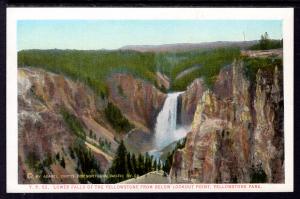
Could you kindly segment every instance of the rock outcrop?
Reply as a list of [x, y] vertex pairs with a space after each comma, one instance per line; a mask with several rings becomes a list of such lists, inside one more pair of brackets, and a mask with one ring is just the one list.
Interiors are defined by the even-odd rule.
[[122, 112], [137, 128], [141, 128], [143, 131], [150, 132], [155, 127], [156, 117], [162, 107], [166, 97], [166, 95], [160, 91], [151, 84], [145, 81], [135, 78], [131, 75], [118, 73], [120, 74], [113, 74], [107, 81], [109, 89], [109, 99], [115, 104], [119, 107]]
[[166, 90], [170, 88], [170, 81], [168, 77], [164, 74], [160, 72], [156, 72], [156, 78], [157, 84], [160, 88], [164, 88]]
[[[28, 173], [36, 173], [28, 165], [43, 161], [48, 158], [54, 159], [55, 154], [60, 154], [60, 158], [64, 157], [65, 169], [60, 165], [59, 161], [50, 165], [50, 170], [46, 171], [47, 174], [65, 175], [70, 174], [75, 174], [76, 161], [70, 157], [69, 147], [73, 144], [77, 137], [66, 122], [61, 113], [62, 108], [74, 115], [81, 124], [86, 132], [86, 147], [90, 149], [99, 162], [102, 171], [106, 170], [112, 160], [111, 155], [118, 146], [114, 139], [114, 132], [105, 119], [103, 111], [106, 101], [96, 96], [91, 89], [81, 83], [72, 81], [63, 76], [47, 72], [43, 70], [30, 68], [18, 68], [18, 143], [19, 165], [19, 183], [39, 183], [38, 179], [28, 178]], [[87, 143], [97, 144], [99, 138], [111, 143], [111, 153], [105, 152]], [[77, 183], [78, 179], [67, 178], [57, 182], [66, 183]], [[88, 131], [92, 131], [95, 137], [91, 139], [88, 135]], [[52, 179], [54, 184], [56, 179]]]
[[243, 56], [252, 57], [268, 57], [272, 56], [283, 57], [283, 50], [281, 49], [272, 49], [270, 50], [245, 50], [241, 51], [241, 55]]
[[[192, 123], [197, 106], [198, 102], [201, 98], [203, 94], [207, 89], [207, 88], [202, 78], [198, 78], [193, 81], [187, 88], [187, 89], [184, 93], [179, 96], [178, 103], [178, 124], [186, 126], [188, 126]], [[232, 69], [231, 65], [230, 65], [223, 67], [220, 72], [212, 89], [217, 98], [222, 99], [227, 99], [232, 98], [233, 87], [232, 80]]]
[[192, 122], [194, 117], [195, 112], [199, 99], [202, 97], [203, 93], [206, 89], [204, 82], [200, 77], [199, 79], [195, 79], [188, 87], [186, 91], [178, 97], [178, 104], [179, 106], [177, 110], [178, 110], [178, 124], [185, 126], [191, 125]]
[[169, 176], [164, 175], [164, 171], [160, 170], [158, 171], [153, 171], [141, 176], [135, 177], [137, 178], [132, 178], [125, 181], [120, 182], [119, 184], [167, 184], [171, 183]]
[[[155, 124], [156, 116], [163, 105], [166, 95], [157, 89], [152, 85], [142, 80], [136, 79], [131, 75], [125, 74], [113, 74], [107, 81], [109, 89], [109, 95], [106, 99], [98, 96], [87, 86], [81, 82], [75, 82], [61, 75], [54, 74], [40, 69], [30, 68], [18, 68], [18, 117], [19, 137], [18, 141], [19, 157], [19, 183], [41, 183], [40, 179], [28, 178], [28, 174], [34, 174], [41, 171], [49, 175], [65, 175], [79, 173], [76, 169], [78, 164], [76, 158], [74, 160], [70, 155], [70, 148], [78, 139], [78, 134], [74, 133], [79, 128], [76, 123], [80, 123], [86, 135], [86, 139], [82, 139], [86, 148], [90, 150], [98, 162], [103, 173], [109, 168], [113, 158], [114, 153], [118, 146], [116, 137], [122, 139], [122, 135], [116, 132], [106, 117], [105, 112], [108, 102], [112, 102], [120, 109], [122, 113], [136, 128], [150, 133]], [[60, 156], [58, 161], [56, 161], [36, 172], [34, 167], [39, 163], [43, 164], [48, 158], [55, 159], [56, 153]], [[51, 179], [51, 183], [78, 183], [78, 178], [73, 179], [68, 178], [64, 179]], [[99, 146], [99, 140], [109, 144], [109, 149], [104, 149]], [[68, 113], [67, 117], [72, 120], [70, 125], [63, 114], [64, 110]], [[64, 160], [64, 164], [60, 165], [62, 157]], [[30, 160], [33, 164], [29, 163]]]
[[185, 147], [175, 152], [172, 166], [170, 173], [173, 182], [214, 183], [245, 183], [256, 182], [279, 183], [284, 182], [284, 154], [283, 150], [284, 146], [283, 125], [283, 111], [282, 72], [276, 66], [274, 70], [265, 70], [259, 69], [256, 75], [255, 81], [250, 82], [244, 73], [244, 65], [243, 61], [235, 61], [231, 67], [227, 67], [221, 71], [212, 90], [207, 90], [200, 94], [201, 98], [198, 102], [192, 125], [192, 131], [187, 135], [187, 139]]
[[255, 92], [254, 108], [256, 113], [256, 123], [254, 131], [253, 158], [253, 165], [262, 165], [262, 168], [266, 174], [269, 183], [276, 182], [284, 182], [284, 147], [283, 116], [284, 112], [283, 108], [283, 93], [282, 86], [283, 88], [282, 72], [276, 67], [274, 71], [258, 71], [257, 78], [256, 77], [257, 85]]

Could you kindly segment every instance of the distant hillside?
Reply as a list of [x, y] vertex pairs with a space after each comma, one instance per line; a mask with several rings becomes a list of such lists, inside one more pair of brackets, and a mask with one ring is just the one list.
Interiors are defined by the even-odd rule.
[[231, 47], [247, 48], [253, 45], [258, 43], [257, 39], [252, 41], [219, 41], [213, 42], [193, 43], [181, 43], [173, 44], [153, 45], [129, 45], [121, 47], [120, 50], [132, 50], [142, 52], [179, 52], [192, 50], [199, 49], [206, 49], [204, 50], [216, 48]]

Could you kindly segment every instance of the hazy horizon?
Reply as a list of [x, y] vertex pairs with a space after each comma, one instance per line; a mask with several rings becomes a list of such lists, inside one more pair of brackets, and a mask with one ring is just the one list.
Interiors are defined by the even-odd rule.
[[261, 35], [266, 31], [272, 39], [282, 39], [282, 24], [281, 20], [22, 20], [17, 22], [17, 50], [40, 49], [65, 49], [88, 50], [115, 50], [125, 46], [137, 46], [141, 45], [146, 46], [151, 46], [175, 44], [193, 44], [223, 41], [223, 42], [248, 41], [259, 40]]

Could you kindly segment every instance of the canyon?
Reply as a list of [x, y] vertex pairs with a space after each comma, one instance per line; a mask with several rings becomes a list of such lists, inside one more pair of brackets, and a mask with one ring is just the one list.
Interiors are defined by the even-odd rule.
[[[120, 142], [124, 140], [127, 150], [134, 153], [140, 152], [144, 153], [156, 151], [153, 155], [158, 159], [163, 149], [186, 136], [184, 147], [174, 151], [171, 168], [166, 178], [161, 170], [147, 175], [160, 179], [165, 183], [276, 183], [284, 183], [284, 143], [283, 120], [283, 74], [282, 67], [275, 62], [269, 67], [261, 67], [253, 74], [247, 71], [246, 61], [241, 57], [222, 68], [211, 87], [207, 86], [204, 79], [200, 77], [196, 78], [184, 91], [178, 92], [165, 93], [149, 82], [129, 74], [121, 73], [113, 73], [105, 80], [109, 94], [105, 97], [99, 96], [88, 86], [82, 82], [71, 79], [61, 74], [57, 74], [41, 69], [26, 67], [18, 67], [18, 133], [19, 183], [40, 183], [39, 179], [28, 179], [28, 173], [36, 173], [36, 168], [29, 166], [28, 162], [29, 156], [36, 163], [43, 165], [49, 156], [54, 160], [46, 167], [44, 172], [49, 173], [63, 175], [78, 173], [78, 160], [71, 157], [72, 146], [79, 140], [84, 141], [84, 145], [99, 163], [101, 172], [106, 173], [111, 165]], [[119, 110], [124, 118], [130, 122], [130, 131], [120, 133], [107, 118], [106, 111], [109, 104]], [[275, 52], [243, 51], [241, 56], [255, 58], [260, 57], [274, 58], [283, 56], [279, 49]], [[156, 78], [159, 86], [169, 89], [172, 81], [165, 75], [157, 71]], [[64, 179], [52, 179], [51, 183], [80, 183], [75, 177]], [[139, 183], [145, 181], [146, 176], [126, 181], [123, 183]], [[98, 146], [100, 140], [106, 143], [102, 148]], [[82, 132], [86, 132], [85, 139], [80, 137]], [[60, 164], [63, 157], [65, 164]]]
[[173, 158], [173, 162], [170, 174], [174, 183], [248, 183], [253, 182], [284, 183], [284, 149], [283, 118], [283, 98], [282, 71], [276, 66], [271, 69], [259, 69], [255, 75], [255, 81], [250, 81], [246, 78], [244, 67], [244, 62], [240, 60], [235, 60], [230, 67], [223, 69], [219, 75], [213, 89], [204, 91], [200, 96], [194, 116], [192, 126], [192, 130], [188, 133], [185, 147], [176, 151]]
[[[96, 160], [100, 162], [101, 171], [106, 172], [110, 166], [119, 143], [124, 138], [124, 134], [117, 133], [105, 116], [105, 109], [110, 101], [113, 102], [122, 109], [122, 113], [126, 116], [139, 132], [149, 132], [153, 125], [152, 119], [155, 118], [163, 104], [166, 95], [155, 89], [152, 85], [141, 80], [134, 79], [132, 76], [128, 75], [115, 74], [111, 80], [118, 81], [124, 90], [124, 93], [119, 93], [115, 85], [120, 85], [109, 81], [110, 89], [110, 96], [104, 99], [96, 94], [87, 86], [80, 82], [76, 82], [61, 75], [55, 74], [41, 69], [31, 68], [18, 68], [18, 125], [19, 131], [18, 138], [19, 176], [19, 183], [30, 183], [39, 182], [39, 179], [28, 179], [27, 175], [35, 172], [35, 168], [28, 166], [28, 158], [36, 165], [40, 162], [42, 164], [48, 156], [55, 160], [55, 154], [59, 154], [60, 158], [64, 158], [65, 165], [69, 165], [64, 168], [59, 164], [60, 160], [54, 161], [46, 171], [50, 173], [67, 174], [72, 174], [77, 173], [76, 169], [76, 159], [72, 159], [69, 154], [70, 148], [78, 138], [75, 131], [74, 123], [69, 124], [70, 121], [65, 119], [62, 113], [62, 109], [68, 113], [69, 117], [74, 118], [79, 123], [83, 130], [87, 134], [84, 139], [85, 146], [91, 151]], [[104, 150], [98, 147], [98, 139], [109, 144], [109, 149]], [[62, 183], [79, 183], [76, 179], [68, 178], [62, 180]], [[52, 182], [56, 183], [55, 178]]]

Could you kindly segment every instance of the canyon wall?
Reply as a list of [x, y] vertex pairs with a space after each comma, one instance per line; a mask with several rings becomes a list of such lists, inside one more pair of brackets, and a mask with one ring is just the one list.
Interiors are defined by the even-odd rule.
[[109, 100], [119, 107], [123, 114], [138, 128], [144, 131], [148, 132], [152, 131], [155, 126], [156, 118], [164, 103], [166, 95], [160, 91], [151, 84], [143, 80], [137, 79], [131, 75], [118, 73], [120, 74], [113, 74], [107, 81], [109, 89]]
[[[118, 140], [123, 139], [124, 135], [117, 132], [116, 131], [106, 117], [105, 110], [109, 102], [111, 102], [120, 109], [121, 113], [132, 123], [134, 128], [150, 132], [154, 125], [156, 116], [163, 105], [166, 95], [161, 92], [149, 83], [135, 78], [133, 76], [125, 74], [113, 74], [107, 82], [109, 87], [109, 93], [108, 97], [97, 96], [90, 88], [83, 83], [69, 79], [64, 76], [48, 72], [41, 69], [31, 68], [18, 68], [18, 137], [19, 179], [19, 183], [40, 183], [39, 179], [29, 179], [27, 175], [43, 171], [42, 166], [41, 170], [35, 171], [35, 168], [39, 162], [42, 164], [51, 157], [50, 160], [55, 159], [55, 155], [59, 153], [59, 160], [52, 162], [44, 171], [47, 174], [63, 175], [79, 173], [76, 170], [77, 160], [70, 157], [70, 147], [80, 138], [84, 143], [86, 148], [90, 150], [100, 165], [102, 171], [104, 172], [109, 168], [118, 145]], [[79, 179], [72, 179], [66, 178], [61, 183], [77, 183]], [[99, 146], [99, 140], [109, 144], [109, 148], [104, 149]], [[60, 165], [61, 158], [64, 158], [65, 168]], [[84, 131], [85, 135], [84, 139], [77, 133]], [[54, 184], [58, 179], [51, 179]]]
[[254, 81], [249, 81], [245, 74], [244, 62], [240, 60], [236, 60], [232, 65], [225, 68], [221, 71], [212, 90], [206, 90], [200, 94], [200, 99], [197, 103], [197, 108], [194, 115], [191, 132], [187, 135], [187, 140], [184, 148], [176, 151], [173, 157], [173, 162], [170, 174], [172, 178], [172, 182], [178, 183], [182, 182], [205, 183], [246, 183], [253, 182], [284, 183], [284, 156], [283, 113], [283, 102], [282, 71], [276, 66], [271, 70], [258, 69]]
[[[104, 116], [103, 110], [107, 102], [101, 98], [94, 95], [93, 91], [83, 84], [70, 80], [63, 76], [47, 72], [43, 70], [30, 68], [18, 68], [18, 147], [19, 171], [19, 183], [40, 183], [39, 179], [28, 178], [28, 174], [37, 174], [35, 170], [29, 166], [36, 167], [38, 162], [41, 162], [41, 169], [45, 160], [51, 159], [51, 163], [46, 170], [47, 175], [54, 174], [58, 175], [63, 174], [74, 174], [78, 172], [75, 169], [77, 164], [75, 160], [70, 157], [69, 147], [77, 140], [77, 136], [74, 132], [75, 125], [73, 120], [73, 130], [63, 117], [62, 110], [69, 113], [69, 115], [73, 115], [82, 126], [87, 135], [85, 143], [87, 148], [91, 149], [92, 153], [99, 162], [102, 171], [105, 171], [109, 166], [112, 160], [112, 156], [118, 145], [114, 139], [115, 133], [113, 129], [106, 120]], [[111, 143], [111, 147], [109, 151], [104, 151], [91, 145], [98, 145], [99, 138]], [[71, 183], [77, 183], [79, 179], [66, 178], [61, 181], [52, 178], [52, 182]], [[56, 154], [59, 154], [60, 158], [64, 158], [65, 168], [60, 165], [59, 161], [53, 162]], [[95, 136], [92, 140], [88, 135], [91, 130]]]
[[199, 78], [193, 81], [187, 88], [187, 90], [178, 97], [178, 122], [176, 122], [180, 125], [187, 126], [191, 125], [196, 110], [197, 104], [200, 98], [202, 97], [203, 93], [206, 89], [203, 79]]

